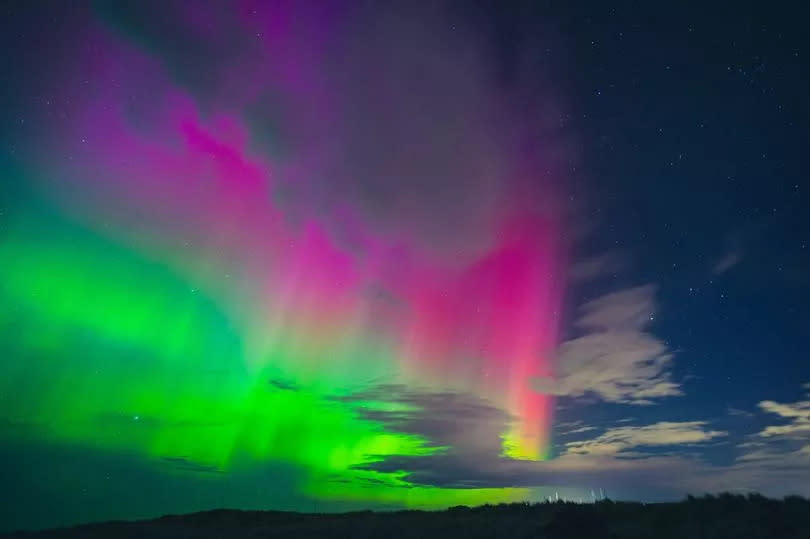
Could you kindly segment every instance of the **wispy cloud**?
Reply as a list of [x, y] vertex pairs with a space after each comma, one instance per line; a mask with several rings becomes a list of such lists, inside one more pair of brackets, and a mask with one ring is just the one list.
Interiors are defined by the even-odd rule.
[[624, 268], [626, 264], [625, 259], [616, 252], [612, 251], [601, 254], [588, 257], [574, 263], [569, 271], [569, 278], [574, 282], [580, 282], [593, 280], [604, 275], [616, 272]]
[[163, 457], [162, 460], [164, 463], [168, 464], [177, 469], [188, 472], [201, 473], [224, 473], [220, 469], [212, 465], [208, 465], [196, 462], [185, 457]]
[[754, 414], [750, 412], [743, 410], [731, 407], [728, 407], [727, 410], [729, 415], [733, 416], [744, 417], [754, 417]]
[[[780, 403], [768, 400], [760, 402], [758, 405], [764, 411], [780, 416], [781, 418], [790, 420], [788, 424], [768, 426], [758, 434], [762, 437], [786, 436], [801, 435], [806, 436], [810, 443], [810, 397], [806, 400], [800, 401], [793, 403]], [[808, 388], [807, 383], [803, 387]]]
[[711, 272], [715, 275], [723, 274], [738, 264], [742, 259], [742, 254], [738, 251], [731, 251], [722, 256], [714, 265]]
[[284, 391], [297, 391], [300, 389], [298, 385], [292, 381], [275, 378], [270, 378], [272, 379], [268, 380], [269, 385], [277, 390]]
[[605, 401], [632, 404], [651, 404], [655, 398], [682, 395], [679, 385], [670, 379], [669, 368], [672, 356], [664, 342], [644, 329], [653, 320], [655, 311], [655, 286], [647, 285], [614, 292], [591, 301], [581, 307], [581, 314], [574, 326], [586, 333], [562, 343], [558, 349], [557, 378], [537, 378], [532, 382], [535, 389], [543, 393], [576, 397], [591, 393]]
[[569, 431], [565, 434], [571, 435], [569, 434], [575, 434], [587, 432], [594, 430], [597, 430], [597, 427], [591, 426], [583, 426]]
[[727, 432], [707, 429], [705, 421], [692, 421], [688, 422], [660, 422], [650, 425], [637, 427], [633, 426], [613, 428], [593, 439], [571, 442], [566, 444], [567, 453], [577, 454], [600, 455], [615, 455], [633, 448], [644, 447], [690, 444], [705, 442], [728, 434]]

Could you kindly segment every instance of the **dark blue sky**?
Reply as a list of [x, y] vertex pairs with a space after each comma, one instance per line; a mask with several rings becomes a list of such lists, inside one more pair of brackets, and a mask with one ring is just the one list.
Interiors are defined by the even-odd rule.
[[616, 420], [634, 418], [625, 424], [642, 425], [657, 421], [705, 421], [729, 433], [719, 445], [702, 447], [698, 452], [711, 463], [731, 465], [745, 453], [744, 445], [775, 419], [761, 412], [760, 402], [770, 400], [788, 403], [807, 401], [805, 384], [810, 378], [810, 279], [808, 153], [810, 138], [810, 52], [798, 2], [664, 5], [646, 2], [586, 3], [525, 2], [496, 9], [489, 4], [481, 8], [482, 19], [494, 21], [506, 74], [538, 34], [552, 36], [530, 54], [538, 66], [554, 66], [568, 101], [564, 128], [576, 134], [577, 156], [570, 164], [572, 198], [589, 226], [573, 258], [607, 257], [599, 277], [572, 284], [567, 317], [573, 323], [580, 304], [608, 292], [644, 284], [656, 285], [656, 312], [647, 329], [673, 351], [672, 372], [684, 395], [654, 406], [630, 406], [585, 398], [561, 398], [557, 449], [565, 452], [567, 420], [607, 430]]

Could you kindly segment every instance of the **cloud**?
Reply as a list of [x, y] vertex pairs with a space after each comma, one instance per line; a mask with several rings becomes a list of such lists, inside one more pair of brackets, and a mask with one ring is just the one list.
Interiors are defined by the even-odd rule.
[[742, 259], [741, 253], [732, 251], [726, 254], [715, 263], [712, 269], [712, 273], [715, 275], [719, 275], [724, 273], [739, 263]]
[[[357, 412], [365, 419], [384, 424], [387, 429], [397, 432], [416, 435], [428, 440], [428, 446], [445, 448], [452, 454], [461, 448], [468, 453], [482, 453], [499, 454], [502, 449], [502, 435], [516, 418], [482, 398], [470, 394], [449, 392], [432, 392], [410, 389], [403, 385], [390, 384], [380, 386], [345, 397], [336, 397], [339, 401], [358, 404]], [[394, 406], [366, 407], [368, 402], [383, 403]]]
[[[659, 423], [647, 426], [619, 426], [591, 439], [569, 442], [566, 451], [558, 457], [544, 462], [512, 459], [503, 455], [502, 436], [514, 419], [509, 414], [477, 396], [459, 393], [418, 391], [399, 385], [382, 385], [371, 389], [335, 399], [345, 403], [355, 403], [359, 414], [365, 419], [382, 423], [387, 430], [424, 437], [427, 446], [439, 449], [431, 454], [390, 456], [357, 466], [357, 470], [368, 470], [385, 473], [407, 472], [407, 482], [418, 485], [454, 488], [531, 487], [556, 484], [591, 485], [655, 485], [668, 476], [699, 468], [702, 464], [693, 460], [664, 455], [647, 454], [639, 460], [629, 449], [644, 447], [701, 443], [726, 434], [708, 429], [705, 422]], [[599, 427], [576, 421], [557, 425], [571, 430], [568, 434], [591, 432]]]
[[[449, 451], [423, 456], [397, 456], [364, 465], [359, 468], [381, 472], [407, 471], [407, 480], [413, 484], [448, 488], [535, 487], [551, 485], [625, 487], [631, 486], [657, 488], [664, 484], [672, 486], [672, 478], [701, 474], [707, 465], [698, 459], [680, 456], [630, 452], [630, 448], [656, 446], [692, 445], [720, 437], [727, 433], [707, 429], [704, 422], [685, 422], [681, 423], [661, 423], [643, 427], [622, 427], [611, 430], [593, 439], [569, 443], [569, 449], [561, 455], [548, 461], [515, 460], [502, 456], [496, 447], [483, 451], [470, 450], [465, 444], [453, 446]], [[608, 444], [613, 444], [609, 451]]]
[[577, 420], [575, 421], [559, 422], [555, 423], [555, 427], [562, 430], [582, 426], [585, 422], [581, 420]]
[[719, 467], [709, 467], [699, 476], [682, 478], [682, 483], [689, 485], [700, 485], [706, 490], [718, 490], [717, 485], [731, 485], [735, 488], [761, 492], [766, 495], [783, 495], [790, 492], [808, 495], [810, 482], [810, 400], [805, 400], [787, 404], [768, 400], [759, 403], [759, 409], [768, 413], [790, 421], [786, 425], [768, 425], [737, 446], [741, 451], [731, 466]]
[[649, 322], [655, 311], [655, 287], [651, 285], [645, 285], [610, 293], [584, 304], [580, 309], [581, 315], [574, 325], [584, 329], [607, 330], [635, 330], [645, 327]]
[[[779, 416], [785, 419], [790, 419], [789, 424], [768, 426], [758, 434], [762, 437], [810, 435], [810, 400], [805, 400], [787, 404], [767, 400], [759, 403], [758, 406], [765, 411]], [[807, 383], [803, 386], [807, 389]], [[810, 440], [810, 436], [806, 437]]]
[[753, 491], [769, 496], [783, 496], [787, 493], [810, 495], [810, 454], [801, 450], [789, 451], [768, 448], [745, 453], [730, 466], [711, 466], [705, 465], [691, 473], [680, 475], [674, 479], [679, 488], [685, 492]]
[[[434, 454], [415, 456], [394, 456], [362, 465], [359, 469], [390, 473], [407, 471], [407, 482], [417, 485], [454, 488], [519, 487], [540, 487], [554, 485], [588, 488], [598, 485], [612, 491], [631, 488], [640, 489], [667, 500], [688, 493], [752, 490], [771, 495], [782, 495], [786, 492], [810, 494], [810, 444], [783, 447], [776, 437], [754, 437], [740, 448], [745, 451], [729, 465], [712, 465], [700, 456], [700, 448], [728, 436], [727, 432], [712, 428], [706, 421], [661, 421], [645, 425], [630, 426], [620, 419], [600, 435], [566, 443], [561, 454], [547, 461], [512, 460], [501, 454], [499, 435], [511, 420], [509, 416], [478, 397], [460, 394], [415, 392], [402, 386], [381, 386], [372, 390], [339, 399], [361, 405], [370, 401], [392, 401], [406, 406], [400, 411], [381, 412], [373, 406], [360, 413], [386, 424], [386, 428], [427, 437], [431, 446], [443, 448]], [[768, 410], [778, 410], [791, 418], [804, 417], [803, 404], [767, 406]], [[555, 425], [559, 428], [585, 433], [599, 428], [579, 420]]]
[[791, 404], [783, 404], [772, 401], [763, 401], [758, 404], [764, 410], [788, 418], [793, 418], [800, 421], [805, 420], [810, 420], [810, 401], [802, 401]]
[[[426, 445], [440, 450], [430, 455], [411, 456], [403, 455], [390, 457], [355, 467], [359, 469], [387, 473], [407, 471], [408, 481], [415, 484], [464, 488], [474, 488], [490, 486], [506, 486], [515, 482], [526, 461], [519, 461], [503, 457], [503, 433], [507, 431], [515, 418], [485, 400], [470, 394], [446, 392], [433, 392], [410, 389], [401, 385], [384, 385], [335, 400], [358, 404], [357, 412], [365, 419], [382, 423], [387, 430], [418, 436], [426, 440]], [[377, 403], [368, 407], [369, 402]]]
[[283, 391], [298, 391], [300, 388], [300, 386], [292, 381], [275, 378], [271, 378], [268, 382], [272, 387], [278, 390]]
[[624, 259], [616, 252], [609, 252], [589, 257], [581, 260], [573, 264], [569, 271], [569, 279], [573, 282], [579, 282], [592, 280], [606, 274], [619, 271], [626, 265]]
[[363, 469], [389, 473], [407, 471], [407, 481], [417, 485], [451, 488], [480, 488], [539, 487], [551, 485], [564, 485], [586, 487], [595, 485], [614, 486], [637, 486], [656, 487], [673, 477], [691, 473], [703, 466], [698, 460], [669, 456], [653, 456], [641, 459], [618, 458], [613, 455], [596, 455], [566, 454], [548, 461], [515, 460], [491, 453], [477, 454], [462, 451], [424, 456], [401, 456], [388, 458], [383, 461], [362, 465]]
[[747, 417], [754, 417], [754, 414], [750, 412], [743, 410], [735, 408], [729, 406], [727, 409], [728, 414], [732, 416]]
[[189, 472], [202, 473], [224, 473], [217, 466], [202, 464], [191, 460], [186, 457], [162, 457], [162, 461], [180, 470]]
[[596, 428], [598, 427], [588, 426], [584, 426], [569, 431], [564, 434], [568, 434], [566, 435], [581, 433], [590, 431], [598, 429]]
[[701, 443], [729, 434], [723, 431], [707, 430], [705, 421], [693, 421], [689, 422], [661, 422], [650, 425], [637, 427], [620, 427], [611, 429], [595, 438], [587, 440], [565, 443], [567, 453], [576, 454], [599, 455], [615, 455], [632, 448], [641, 447], [664, 446]]
[[698, 475], [680, 477], [680, 485], [693, 491], [746, 490], [753, 491], [772, 496], [782, 496], [788, 493], [797, 493], [810, 496], [810, 445], [794, 447], [785, 447], [781, 441], [772, 438], [763, 443], [746, 442], [737, 446], [744, 450], [730, 466], [706, 466]]
[[644, 330], [655, 315], [655, 286], [647, 285], [611, 293], [582, 305], [575, 327], [588, 333], [562, 343], [557, 350], [557, 378], [534, 378], [533, 387], [543, 393], [576, 397], [591, 393], [605, 401], [632, 404], [651, 404], [654, 398], [682, 395], [679, 385], [670, 379], [669, 368], [672, 356], [662, 341]]

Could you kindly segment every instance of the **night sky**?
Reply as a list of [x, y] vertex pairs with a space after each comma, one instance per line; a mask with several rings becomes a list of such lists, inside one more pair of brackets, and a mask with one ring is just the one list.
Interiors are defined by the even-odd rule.
[[606, 492], [611, 498], [653, 501], [720, 491], [810, 495], [810, 183], [810, 48], [800, 2], [746, 2], [663, 6], [657, 2], [244, 2], [7, 2], [2, 9], [0, 120], [0, 531], [223, 508], [314, 511], [441, 507], [564, 497], [588, 502]]

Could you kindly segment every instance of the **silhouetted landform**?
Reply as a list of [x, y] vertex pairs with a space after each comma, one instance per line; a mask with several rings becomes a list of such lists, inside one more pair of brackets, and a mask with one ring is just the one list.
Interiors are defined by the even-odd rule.
[[313, 514], [267, 511], [216, 510], [135, 522], [110, 522], [37, 532], [18, 532], [5, 537], [68, 538], [315, 538], [451, 539], [455, 538], [644, 539], [760, 539], [810, 539], [810, 501], [796, 496], [776, 500], [757, 495], [722, 495], [699, 498], [690, 497], [681, 502], [646, 504], [605, 500], [590, 504], [559, 502], [554, 503], [486, 505], [472, 508], [461, 506], [442, 511], [357, 512], [338, 514]]

